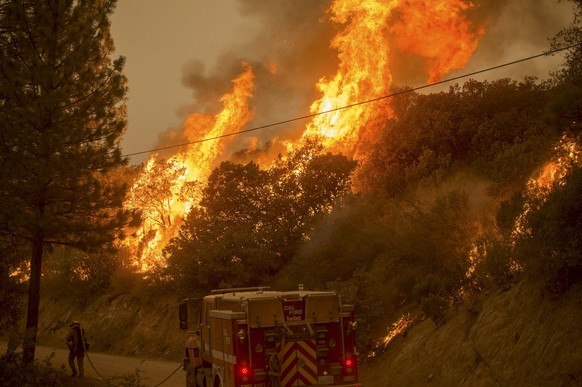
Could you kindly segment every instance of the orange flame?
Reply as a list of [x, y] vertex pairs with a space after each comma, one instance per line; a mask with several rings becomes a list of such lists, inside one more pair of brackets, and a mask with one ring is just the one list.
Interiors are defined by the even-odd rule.
[[[573, 168], [574, 166], [579, 164], [582, 159], [582, 149], [576, 140], [568, 134], [564, 134], [554, 149], [554, 154], [550, 160], [541, 169], [537, 175], [529, 180], [527, 184], [526, 199], [537, 199], [545, 202], [555, 186], [564, 184], [564, 179]], [[513, 231], [511, 237], [513, 244], [518, 237], [529, 234], [531, 231], [527, 225], [526, 218], [532, 209], [531, 202], [527, 200], [524, 205], [520, 214], [515, 221]]]
[[[331, 112], [316, 116], [303, 134], [303, 140], [315, 137], [321, 140], [326, 149], [356, 157], [362, 141], [373, 141], [380, 126], [392, 113], [387, 103], [359, 104], [365, 101], [380, 98], [389, 94], [392, 81], [389, 59], [391, 37], [395, 34], [398, 48], [407, 52], [428, 58], [432, 62], [427, 74], [430, 82], [439, 80], [448, 72], [465, 66], [473, 53], [484, 30], [480, 29], [476, 35], [470, 32], [469, 23], [462, 13], [473, 5], [460, 0], [366, 0], [336, 0], [331, 7], [332, 21], [345, 27], [332, 42], [332, 47], [337, 49], [340, 62], [336, 75], [330, 79], [321, 79], [317, 86], [324, 96], [311, 105], [311, 113]], [[351, 108], [336, 110], [347, 106]]]
[[400, 20], [393, 25], [390, 31], [396, 36], [396, 43], [403, 51], [420, 56], [428, 60], [428, 82], [432, 83], [440, 80], [448, 73], [454, 70], [464, 68], [471, 56], [476, 49], [481, 38], [485, 31], [484, 27], [480, 26], [475, 34], [470, 31], [470, 25], [461, 14], [473, 7], [472, 3], [459, 0], [407, 0], [398, 10]]
[[[321, 142], [326, 151], [343, 153], [357, 158], [362, 144], [374, 140], [378, 131], [392, 113], [387, 98], [393, 82], [390, 65], [391, 44], [396, 41], [396, 49], [426, 58], [431, 62], [427, 73], [429, 80], [438, 80], [448, 72], [466, 65], [483, 32], [471, 34], [468, 22], [462, 13], [472, 7], [471, 3], [460, 0], [335, 0], [329, 10], [331, 21], [342, 28], [330, 44], [338, 53], [339, 65], [335, 76], [320, 79], [316, 86], [323, 96], [311, 104], [311, 112], [318, 115], [308, 124], [297, 144], [288, 144], [291, 149], [315, 138]], [[189, 195], [187, 200], [181, 197], [184, 187], [193, 182], [205, 182], [223, 150], [226, 139], [193, 143], [184, 151], [172, 157], [164, 164], [153, 155], [135, 186], [127, 206], [144, 210], [145, 223], [137, 233], [141, 249], [135, 253], [139, 258], [138, 266], [143, 270], [160, 263], [160, 251], [176, 231], [182, 218], [196, 202]], [[216, 116], [192, 114], [184, 125], [184, 135], [193, 142], [206, 138], [212, 138], [236, 131], [252, 119], [247, 103], [253, 88], [253, 74], [248, 65], [242, 74], [234, 80], [234, 90], [222, 98], [223, 110]], [[144, 205], [143, 193], [139, 190], [145, 186], [157, 188], [161, 197], [157, 206]], [[164, 191], [152, 175], [161, 175], [172, 182]], [[278, 70], [275, 63], [269, 63], [268, 68], [273, 73]], [[373, 104], [362, 104], [373, 99], [379, 99]]]
[[[254, 76], [251, 67], [245, 65], [245, 71], [233, 81], [234, 87], [233, 91], [220, 99], [224, 106], [223, 110], [219, 114], [214, 117], [213, 125], [210, 126], [210, 130], [205, 134], [204, 138], [216, 138], [232, 132], [238, 131], [252, 119], [252, 113], [249, 109], [247, 100], [252, 97], [253, 83]], [[216, 158], [220, 156], [226, 142], [232, 140], [232, 136], [216, 141], [205, 141], [191, 145], [187, 152], [184, 162], [188, 163], [192, 171], [187, 177], [190, 180], [206, 180], [210, 173]], [[185, 131], [189, 133], [193, 132], [192, 128], [196, 128], [197, 120], [198, 115], [192, 115], [187, 121], [185, 125]], [[192, 140], [198, 140], [203, 138], [195, 138]]]
[[[386, 2], [345, 0], [334, 2], [331, 7], [332, 21], [345, 25], [344, 30], [332, 41], [331, 46], [338, 50], [339, 68], [333, 79], [321, 79], [317, 86], [324, 96], [310, 106], [312, 113], [330, 111], [372, 98], [388, 94], [392, 81], [388, 65], [389, 46], [386, 38], [389, 24], [389, 17], [397, 2], [392, 1]], [[349, 155], [355, 155], [360, 139], [360, 129], [365, 127], [378, 115], [385, 118], [391, 112], [387, 109], [373, 109], [368, 106], [359, 105], [347, 109], [316, 116], [306, 129], [303, 135], [304, 140], [315, 137], [319, 138], [325, 148], [331, 151], [339, 151]]]
[[[184, 190], [188, 187], [188, 183], [204, 182], [210, 174], [225, 145], [232, 137], [220, 138], [225, 134], [238, 131], [253, 118], [247, 100], [251, 97], [254, 86], [254, 75], [251, 68], [245, 65], [244, 71], [233, 81], [234, 86], [232, 92], [223, 96], [220, 100], [224, 106], [216, 116], [197, 114], [190, 115], [183, 126], [184, 135], [192, 142], [186, 150], [173, 156], [166, 161], [159, 161], [156, 154], [150, 158], [141, 175], [133, 185], [127, 207], [142, 210], [144, 225], [135, 233], [141, 249], [136, 252], [139, 261], [135, 263], [141, 271], [146, 271], [162, 263], [161, 250], [175, 233], [182, 219], [192, 206], [198, 204], [193, 202], [192, 195], [183, 195]], [[212, 141], [199, 141], [207, 138], [219, 138]], [[152, 193], [158, 197], [148, 197], [148, 193]]]

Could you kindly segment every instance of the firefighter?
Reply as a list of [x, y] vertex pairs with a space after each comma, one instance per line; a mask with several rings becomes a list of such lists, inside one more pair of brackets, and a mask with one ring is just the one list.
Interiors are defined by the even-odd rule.
[[[86, 338], [84, 330], [78, 321], [72, 321], [69, 326], [71, 328], [66, 338], [66, 340], [69, 350], [68, 362], [72, 372], [72, 377], [79, 375], [79, 377], [83, 377], [84, 373], [84, 358], [85, 352], [88, 348], [88, 344]], [[76, 369], [75, 359], [76, 359], [78, 368], [78, 374]]]

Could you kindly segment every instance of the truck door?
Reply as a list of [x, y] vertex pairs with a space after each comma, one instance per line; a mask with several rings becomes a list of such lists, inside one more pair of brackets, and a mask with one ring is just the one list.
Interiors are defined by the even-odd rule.
[[205, 300], [202, 304], [200, 312], [200, 342], [201, 350], [203, 354], [206, 361], [211, 361], [212, 354], [211, 341], [211, 323], [209, 314], [212, 307], [212, 303]]

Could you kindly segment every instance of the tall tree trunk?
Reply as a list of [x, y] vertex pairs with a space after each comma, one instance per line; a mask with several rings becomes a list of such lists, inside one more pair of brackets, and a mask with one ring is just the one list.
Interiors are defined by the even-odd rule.
[[23, 360], [24, 364], [29, 364], [33, 362], [35, 357], [35, 351], [39, 318], [40, 293], [41, 271], [43, 254], [44, 238], [40, 235], [32, 244], [32, 252], [30, 269], [29, 290], [26, 328], [23, 346]]

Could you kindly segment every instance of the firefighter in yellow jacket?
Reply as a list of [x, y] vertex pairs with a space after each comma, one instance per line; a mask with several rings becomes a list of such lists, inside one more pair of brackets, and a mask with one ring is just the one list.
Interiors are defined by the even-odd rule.
[[[84, 330], [78, 321], [72, 321], [69, 326], [71, 328], [66, 338], [66, 340], [69, 350], [69, 354], [68, 359], [70, 368], [71, 368], [73, 377], [77, 376], [77, 373], [81, 378], [84, 374], [84, 356], [88, 347]], [[76, 359], [78, 368], [78, 374], [76, 369], [75, 359]]]

